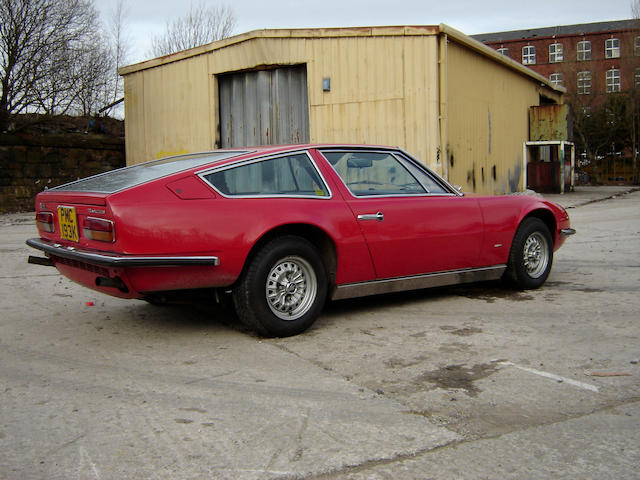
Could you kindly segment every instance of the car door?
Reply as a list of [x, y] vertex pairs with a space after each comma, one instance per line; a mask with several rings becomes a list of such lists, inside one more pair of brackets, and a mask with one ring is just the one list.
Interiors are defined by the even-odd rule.
[[378, 279], [392, 278], [477, 267], [483, 238], [483, 225], [481, 213], [477, 201], [470, 197], [459, 196], [449, 190], [446, 186], [399, 152], [362, 150], [322, 150], [323, 154], [347, 188], [346, 200], [366, 240]]

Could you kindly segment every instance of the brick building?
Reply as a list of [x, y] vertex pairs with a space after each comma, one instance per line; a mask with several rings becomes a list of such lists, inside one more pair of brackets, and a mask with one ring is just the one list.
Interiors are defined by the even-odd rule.
[[[638, 151], [640, 147], [640, 118], [637, 105], [640, 89], [640, 19], [625, 20], [569, 25], [482, 34], [473, 36], [477, 40], [533, 70], [546, 78], [555, 86], [561, 86], [567, 89], [567, 101], [573, 108], [575, 114], [574, 131], [583, 133], [577, 146], [579, 181], [602, 183], [638, 183]], [[634, 131], [626, 142], [618, 143], [613, 134], [608, 137], [601, 135], [589, 138], [586, 125], [597, 121], [606, 130], [614, 131], [607, 118], [592, 117], [592, 113], [605, 103], [613, 99], [610, 94], [621, 94], [616, 100], [631, 103], [633, 107], [625, 107], [628, 112], [632, 112], [633, 118], [622, 120]], [[609, 102], [606, 111], [612, 111]]]
[[473, 37], [503, 54], [527, 66], [549, 79], [553, 84], [565, 87], [569, 95], [598, 95], [629, 90], [640, 85], [640, 23], [637, 19], [559, 26], [482, 34]]

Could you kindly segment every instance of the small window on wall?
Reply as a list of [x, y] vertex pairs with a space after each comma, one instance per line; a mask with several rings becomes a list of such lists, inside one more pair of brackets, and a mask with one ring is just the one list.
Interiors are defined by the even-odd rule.
[[620, 44], [619, 39], [616, 38], [606, 39], [605, 46], [605, 58], [609, 59], [612, 58], [620, 58]]
[[591, 60], [592, 56], [591, 55], [591, 41], [580, 41], [577, 45], [577, 60], [582, 61]]
[[522, 64], [527, 65], [532, 65], [536, 64], [536, 47], [528, 45], [522, 48]]
[[563, 45], [559, 43], [554, 43], [549, 46], [549, 63], [558, 63], [563, 61]]
[[509, 57], [509, 49], [507, 48], [502, 47], [502, 48], [497, 49], [497, 52], [507, 57]]
[[640, 56], [640, 36], [636, 36], [634, 40], [634, 55], [636, 56]]
[[634, 79], [634, 84], [636, 89], [640, 89], [640, 68], [636, 68], [635, 70]]
[[563, 81], [563, 77], [561, 73], [554, 73], [550, 75], [550, 79], [551, 83], [555, 86], [562, 86], [564, 85]]
[[621, 84], [620, 69], [611, 69], [606, 72], [606, 89], [607, 93], [613, 93], [621, 91]]
[[591, 93], [591, 71], [584, 71], [582, 72], [578, 72], [577, 77], [577, 93], [580, 95], [586, 95]]

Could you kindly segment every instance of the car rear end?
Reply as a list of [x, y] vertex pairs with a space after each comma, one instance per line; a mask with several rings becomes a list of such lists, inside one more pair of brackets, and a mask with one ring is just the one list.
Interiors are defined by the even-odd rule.
[[40, 238], [27, 240], [28, 245], [43, 251], [47, 258], [29, 257], [29, 263], [55, 266], [63, 275], [80, 284], [118, 297], [133, 298], [140, 296], [123, 277], [124, 269], [112, 267], [107, 260], [111, 257], [116, 258], [121, 253], [116, 241], [116, 226], [108, 204], [106, 194], [68, 194], [45, 191], [36, 196], [36, 223]]
[[[191, 252], [165, 248], [149, 240], [137, 226], [141, 221], [160, 220], [164, 204], [166, 209], [172, 204], [179, 205], [185, 194], [180, 188], [173, 188], [170, 182], [180, 177], [196, 178], [189, 173], [196, 168], [240, 155], [246, 152], [219, 152], [207, 154], [178, 157], [135, 166], [109, 172], [41, 192], [36, 196], [36, 223], [40, 237], [27, 240], [28, 245], [44, 252], [44, 257], [29, 256], [29, 263], [54, 266], [65, 276], [82, 285], [110, 295], [125, 298], [140, 298], [154, 292], [212, 283], [212, 267], [219, 266], [219, 258], [209, 252]], [[120, 203], [124, 200], [129, 203], [126, 208]], [[194, 278], [201, 279], [200, 284], [192, 282]], [[184, 207], [174, 207], [180, 212]]]

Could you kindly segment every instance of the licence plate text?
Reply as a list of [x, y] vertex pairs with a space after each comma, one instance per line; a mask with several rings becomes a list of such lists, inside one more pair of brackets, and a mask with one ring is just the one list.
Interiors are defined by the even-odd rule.
[[58, 206], [58, 222], [59, 222], [61, 238], [75, 242], [79, 241], [78, 225], [75, 207], [63, 206]]

